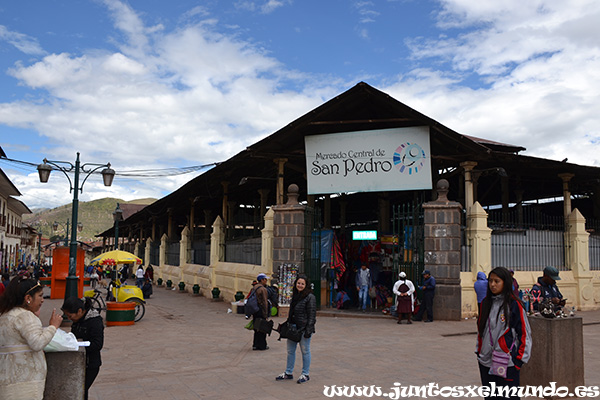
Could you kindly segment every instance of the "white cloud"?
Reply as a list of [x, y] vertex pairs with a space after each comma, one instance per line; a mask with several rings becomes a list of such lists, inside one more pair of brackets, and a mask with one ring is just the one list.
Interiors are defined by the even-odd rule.
[[45, 54], [45, 52], [42, 48], [39, 43], [36, 39], [24, 34], [8, 30], [5, 25], [0, 25], [0, 40], [6, 41], [20, 51], [26, 54], [39, 56]]
[[[402, 78], [388, 88], [393, 96], [459, 132], [528, 147], [528, 154], [557, 159], [568, 157], [570, 161], [586, 164], [600, 165], [600, 157], [596, 146], [590, 146], [600, 138], [600, 116], [597, 111], [600, 82], [600, 25], [592, 21], [600, 21], [600, 3], [593, 1], [561, 2], [534, 1], [525, 2], [509, 0], [489, 2], [462, 0], [443, 0], [443, 10], [439, 15], [440, 27], [449, 28], [461, 27], [464, 32], [455, 37], [444, 35], [437, 39], [413, 39], [409, 41], [414, 59], [432, 63], [447, 63], [452, 67], [449, 72], [428, 71], [434, 78], [415, 75]], [[466, 86], [468, 79], [481, 79], [481, 89], [470, 89]]]

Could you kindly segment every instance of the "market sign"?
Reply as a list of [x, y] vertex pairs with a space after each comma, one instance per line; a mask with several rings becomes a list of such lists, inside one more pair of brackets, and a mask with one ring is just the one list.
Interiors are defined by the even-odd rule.
[[307, 168], [308, 194], [322, 194], [346, 192], [368, 192], [432, 189], [429, 127], [411, 127], [305, 136], [305, 145]]
[[377, 231], [353, 231], [352, 236], [353, 240], [377, 240]]

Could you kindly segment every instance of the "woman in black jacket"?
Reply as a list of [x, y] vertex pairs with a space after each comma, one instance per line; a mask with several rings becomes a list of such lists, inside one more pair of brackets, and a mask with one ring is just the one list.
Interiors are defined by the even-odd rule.
[[[316, 299], [309, 286], [307, 278], [303, 275], [299, 275], [295, 281], [293, 287], [293, 295], [288, 319], [297, 329], [303, 333], [302, 337], [299, 343], [302, 354], [302, 373], [296, 383], [302, 383], [309, 380], [309, 371], [311, 359], [310, 346], [311, 336], [315, 332], [316, 314]], [[285, 372], [276, 377], [276, 380], [282, 380], [293, 379], [293, 372], [295, 361], [296, 350], [298, 342], [287, 339], [287, 363]]]
[[73, 321], [71, 331], [77, 338], [83, 341], [89, 341], [90, 345], [85, 347], [86, 353], [85, 395], [85, 400], [88, 400], [88, 391], [98, 374], [102, 363], [100, 352], [103, 346], [104, 336], [104, 324], [99, 312], [91, 307], [91, 302], [90, 298], [85, 297], [85, 302], [76, 297], [69, 297], [63, 304], [62, 310], [69, 319]]

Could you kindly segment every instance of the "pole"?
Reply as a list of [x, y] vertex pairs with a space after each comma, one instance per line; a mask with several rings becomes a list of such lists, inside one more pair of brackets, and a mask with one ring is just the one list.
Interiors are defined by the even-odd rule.
[[80, 162], [79, 156], [80, 154], [78, 151], [74, 170], [75, 172], [73, 186], [73, 197], [71, 225], [71, 238], [69, 256], [69, 275], [66, 281], [65, 300], [71, 297], [78, 297], [78, 278], [76, 274], [77, 250], [77, 229], [78, 207], [79, 182]]
[[65, 247], [69, 246], [69, 220], [68, 218], [66, 223], [65, 240]]
[[38, 258], [36, 268], [34, 272], [34, 273], [36, 280], [39, 279], [40, 270], [41, 266], [41, 244], [42, 234], [40, 231], [38, 234], [39, 241], [38, 242]]
[[119, 248], [118, 244], [119, 236], [119, 222], [118, 218], [115, 222], [115, 250], [118, 250]]

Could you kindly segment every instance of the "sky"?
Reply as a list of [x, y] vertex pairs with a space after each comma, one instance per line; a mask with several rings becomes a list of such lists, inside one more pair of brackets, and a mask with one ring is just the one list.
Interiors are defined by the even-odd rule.
[[[460, 133], [528, 148], [522, 154], [600, 167], [600, 3], [596, 0], [498, 0], [492, 1], [470, 0], [195, 0], [22, 0], [0, 2], [0, 145], [9, 158], [40, 164], [44, 158], [74, 163], [79, 151], [82, 163], [104, 164], [110, 162], [117, 174], [111, 187], [104, 187], [99, 176], [93, 175], [84, 183], [81, 202], [112, 196], [127, 200], [150, 197], [162, 198], [210, 167], [171, 177], [139, 177], [141, 171], [203, 166], [225, 160], [362, 81]], [[46, 184], [40, 183], [35, 167], [0, 160], [0, 166], [22, 194], [19, 198], [31, 209], [69, 204], [73, 197], [66, 177], [56, 170]]]

